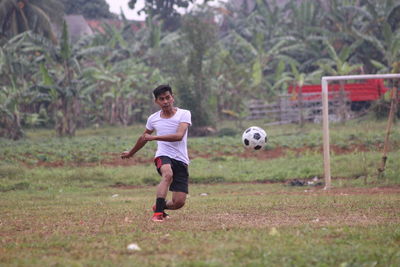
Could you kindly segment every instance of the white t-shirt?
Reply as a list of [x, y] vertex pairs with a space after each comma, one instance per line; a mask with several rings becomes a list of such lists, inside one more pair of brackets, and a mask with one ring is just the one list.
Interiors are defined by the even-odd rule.
[[[172, 134], [176, 134], [179, 124], [183, 122], [191, 125], [191, 115], [190, 111], [183, 109], [177, 108], [177, 110], [173, 117], [169, 118], [161, 118], [161, 110], [149, 116], [146, 124], [146, 128], [151, 131], [155, 130], [158, 136], [163, 135]], [[187, 136], [188, 132], [187, 130], [181, 141], [170, 142], [162, 141], [157, 141], [157, 149], [155, 157], [163, 156], [167, 156], [176, 160], [189, 164], [189, 160], [187, 148]]]

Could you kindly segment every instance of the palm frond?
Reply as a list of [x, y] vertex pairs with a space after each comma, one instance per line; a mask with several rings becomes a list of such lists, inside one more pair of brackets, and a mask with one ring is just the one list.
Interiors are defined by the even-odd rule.
[[88, 56], [99, 55], [103, 55], [111, 51], [111, 49], [107, 46], [105, 46], [101, 45], [103, 46], [98, 46], [81, 49], [77, 50], [76, 53], [77, 56]]
[[[396, 13], [400, 8], [400, 3], [393, 3], [391, 6], [390, 5], [386, 11], [385, 21], [386, 19], [386, 21], [390, 21], [389, 20], [391, 17], [396, 15]], [[398, 2], [397, 0], [396, 2]]]
[[347, 5], [342, 7], [341, 6], [341, 11], [342, 10], [345, 12], [351, 13], [356, 15], [361, 16], [367, 20], [373, 20], [374, 16], [363, 7], [352, 5]]
[[356, 36], [368, 42], [374, 46], [375, 46], [376, 49], [382, 53], [386, 50], [384, 46], [379, 39], [378, 40], [375, 36], [369, 35], [362, 33], [355, 29], [352, 29], [352, 30]]
[[340, 59], [339, 58], [336, 51], [330, 42], [326, 40], [324, 40], [324, 44], [327, 49], [328, 52], [330, 57], [334, 60]]

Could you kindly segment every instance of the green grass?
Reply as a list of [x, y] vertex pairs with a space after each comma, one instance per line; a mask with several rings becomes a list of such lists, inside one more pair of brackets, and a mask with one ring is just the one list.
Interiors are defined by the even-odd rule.
[[[28, 138], [17, 142], [3, 139], [0, 140], [0, 193], [15, 190], [45, 190], [54, 188], [75, 187], [101, 187], [115, 185], [152, 185], [157, 184], [159, 177], [151, 163], [156, 144], [152, 142], [145, 146], [133, 159], [126, 161], [129, 166], [120, 167], [119, 153], [131, 147], [142, 130], [142, 124], [127, 128], [115, 128], [87, 129], [78, 131], [77, 136], [72, 138], [61, 138], [51, 137], [50, 131], [38, 130], [28, 131]], [[249, 182], [283, 181], [291, 179], [323, 178], [322, 139], [320, 125], [307, 125], [301, 129], [292, 125], [284, 125], [267, 128], [270, 138], [263, 154], [257, 151], [246, 152], [246, 157], [242, 157], [245, 151], [240, 142], [240, 136], [189, 138], [189, 152], [193, 155], [190, 170], [192, 183]], [[376, 181], [377, 169], [381, 161], [384, 136], [385, 122], [349, 122], [345, 125], [335, 124], [331, 126], [331, 142], [332, 146], [331, 159], [332, 177], [337, 178], [360, 178], [364, 181]], [[395, 123], [391, 136], [391, 148], [388, 157], [385, 179], [379, 182], [387, 184], [398, 184], [400, 180], [400, 166], [395, 163], [400, 162], [400, 126]], [[279, 157], [274, 156], [275, 151], [283, 151]], [[112, 162], [106, 166], [102, 162]], [[260, 160], [258, 155], [264, 155]]]
[[[123, 185], [139, 186], [144, 185], [153, 185], [158, 183], [159, 177], [152, 163], [148, 163], [124, 167], [95, 166], [91, 167], [71, 167], [51, 168], [47, 167], [25, 168], [15, 165], [0, 165], [0, 191], [25, 190], [48, 190], [68, 187], [77, 188], [100, 188], [108, 186]], [[289, 155], [285, 157], [262, 161], [253, 158], [247, 159], [230, 156], [215, 158], [196, 158], [192, 162], [190, 167], [191, 183], [200, 183], [241, 182], [283, 182], [290, 179], [310, 179], [316, 177], [323, 179], [323, 167], [320, 153], [313, 152], [302, 156]], [[376, 167], [380, 159], [380, 154], [371, 152], [339, 155], [332, 157], [332, 171], [334, 177], [365, 180], [376, 183]], [[400, 153], [390, 152], [388, 156], [386, 175], [385, 179], [380, 181], [381, 185], [398, 184], [400, 175], [399, 165], [395, 163], [400, 162]]]
[[[30, 130], [26, 139], [15, 141], [0, 139], [0, 266], [311, 266], [400, 266], [400, 260], [400, 152], [400, 126], [395, 123], [390, 140], [390, 149], [384, 178], [379, 180], [376, 176], [382, 153], [386, 122], [355, 121], [342, 125], [331, 125], [331, 162], [333, 190], [326, 191], [314, 186], [294, 187], [288, 185], [287, 180], [319, 178], [322, 182], [323, 172], [321, 125], [307, 125], [302, 128], [291, 125], [265, 127], [269, 136], [269, 142], [263, 152], [245, 151], [240, 142], [242, 129], [235, 129], [238, 134], [234, 136], [189, 138], [189, 149], [192, 159], [190, 167], [190, 196], [185, 207], [179, 211], [171, 211], [172, 219], [162, 224], [154, 224], [149, 221], [157, 183], [160, 179], [152, 162], [156, 143], [147, 144], [133, 159], [123, 166], [118, 153], [131, 147], [139, 134], [143, 132], [143, 125], [121, 128], [113, 127], [79, 130], [74, 138], [56, 138], [50, 130]], [[143, 250], [129, 253], [126, 245], [136, 242]], [[261, 122], [245, 122], [244, 128], [254, 125], [263, 126]], [[233, 127], [228, 122], [220, 127]]]
[[[181, 211], [170, 211], [172, 219], [160, 225], [149, 222], [150, 208], [153, 201], [154, 187], [146, 187], [131, 189], [102, 188], [67, 191], [49, 191], [31, 192], [14, 191], [1, 194], [2, 228], [0, 262], [2, 266], [210, 266], [368, 266], [398, 266], [400, 262], [400, 222], [399, 193], [377, 194], [342, 192], [330, 194], [319, 191], [304, 192], [303, 189], [267, 184], [226, 184], [222, 185], [192, 185], [187, 205]], [[137, 243], [142, 250], [130, 253], [126, 248], [129, 243]], [[200, 194], [207, 193], [207, 197]]]
[[[0, 160], [10, 163], [22, 162], [28, 165], [34, 165], [45, 162], [82, 163], [94, 163], [114, 157], [122, 151], [131, 148], [136, 141], [139, 134], [143, 132], [143, 124], [125, 128], [113, 128], [87, 129], [78, 131], [76, 137], [70, 138], [55, 138], [51, 130], [35, 130], [27, 131], [28, 138], [16, 142], [0, 138]], [[361, 145], [370, 150], [378, 150], [384, 141], [385, 136], [386, 122], [349, 122], [345, 125], [331, 125], [331, 146], [350, 149], [355, 145]], [[265, 127], [269, 136], [269, 141], [265, 149], [270, 150], [277, 148], [285, 148], [294, 149], [306, 147], [317, 149], [322, 146], [322, 133], [320, 125], [311, 124], [301, 128], [291, 125]], [[243, 152], [240, 135], [235, 136], [190, 138], [189, 143], [189, 151], [194, 154], [206, 154], [211, 156], [230, 155], [235, 155]], [[390, 138], [391, 146], [397, 150], [400, 145], [400, 124], [395, 124]], [[136, 155], [141, 158], [150, 158], [154, 155], [155, 143], [149, 143]], [[255, 122], [250, 122], [249, 126]], [[237, 130], [241, 132], [242, 128]]]

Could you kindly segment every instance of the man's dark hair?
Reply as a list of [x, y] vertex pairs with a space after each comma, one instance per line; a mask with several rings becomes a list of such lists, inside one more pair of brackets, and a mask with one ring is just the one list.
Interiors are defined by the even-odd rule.
[[158, 96], [166, 92], [170, 92], [171, 96], [172, 94], [172, 90], [170, 86], [168, 85], [159, 85], [158, 87], [153, 90], [153, 94], [156, 100]]

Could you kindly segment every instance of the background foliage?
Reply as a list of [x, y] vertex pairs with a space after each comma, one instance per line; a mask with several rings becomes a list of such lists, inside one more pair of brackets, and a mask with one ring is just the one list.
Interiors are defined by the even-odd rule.
[[[399, 27], [400, 0], [372, 1], [365, 0], [329, 1], [242, 1], [229, 1], [217, 7], [206, 4], [196, 6], [183, 15], [176, 8], [188, 6], [192, 1], [164, 1], [165, 7], [149, 1], [143, 10], [147, 16], [146, 22], [139, 29], [137, 23], [121, 18], [119, 27], [105, 23], [92, 35], [83, 37], [77, 42], [71, 43], [67, 28], [63, 28], [61, 18], [63, 14], [79, 13], [88, 18], [113, 18], [105, 1], [48, 1], [0, 0], [0, 75], [1, 135], [15, 139], [23, 137], [23, 127], [41, 127], [54, 128], [60, 136], [68, 135], [73, 136], [76, 128], [94, 125], [129, 125], [143, 121], [154, 108], [151, 102], [151, 90], [161, 83], [170, 83], [175, 90], [178, 105], [193, 110], [195, 124], [199, 129], [192, 132], [201, 134], [203, 127], [215, 126], [218, 121], [225, 118], [243, 119], [246, 111], [245, 104], [250, 99], [260, 99], [271, 102], [291, 84], [319, 83], [321, 75], [333, 75], [397, 72], [393, 68], [399, 61], [400, 42]], [[62, 31], [57, 34], [52, 31], [50, 24], [59, 24]], [[135, 0], [129, 3], [134, 8]], [[387, 104], [383, 98], [382, 105]]]

